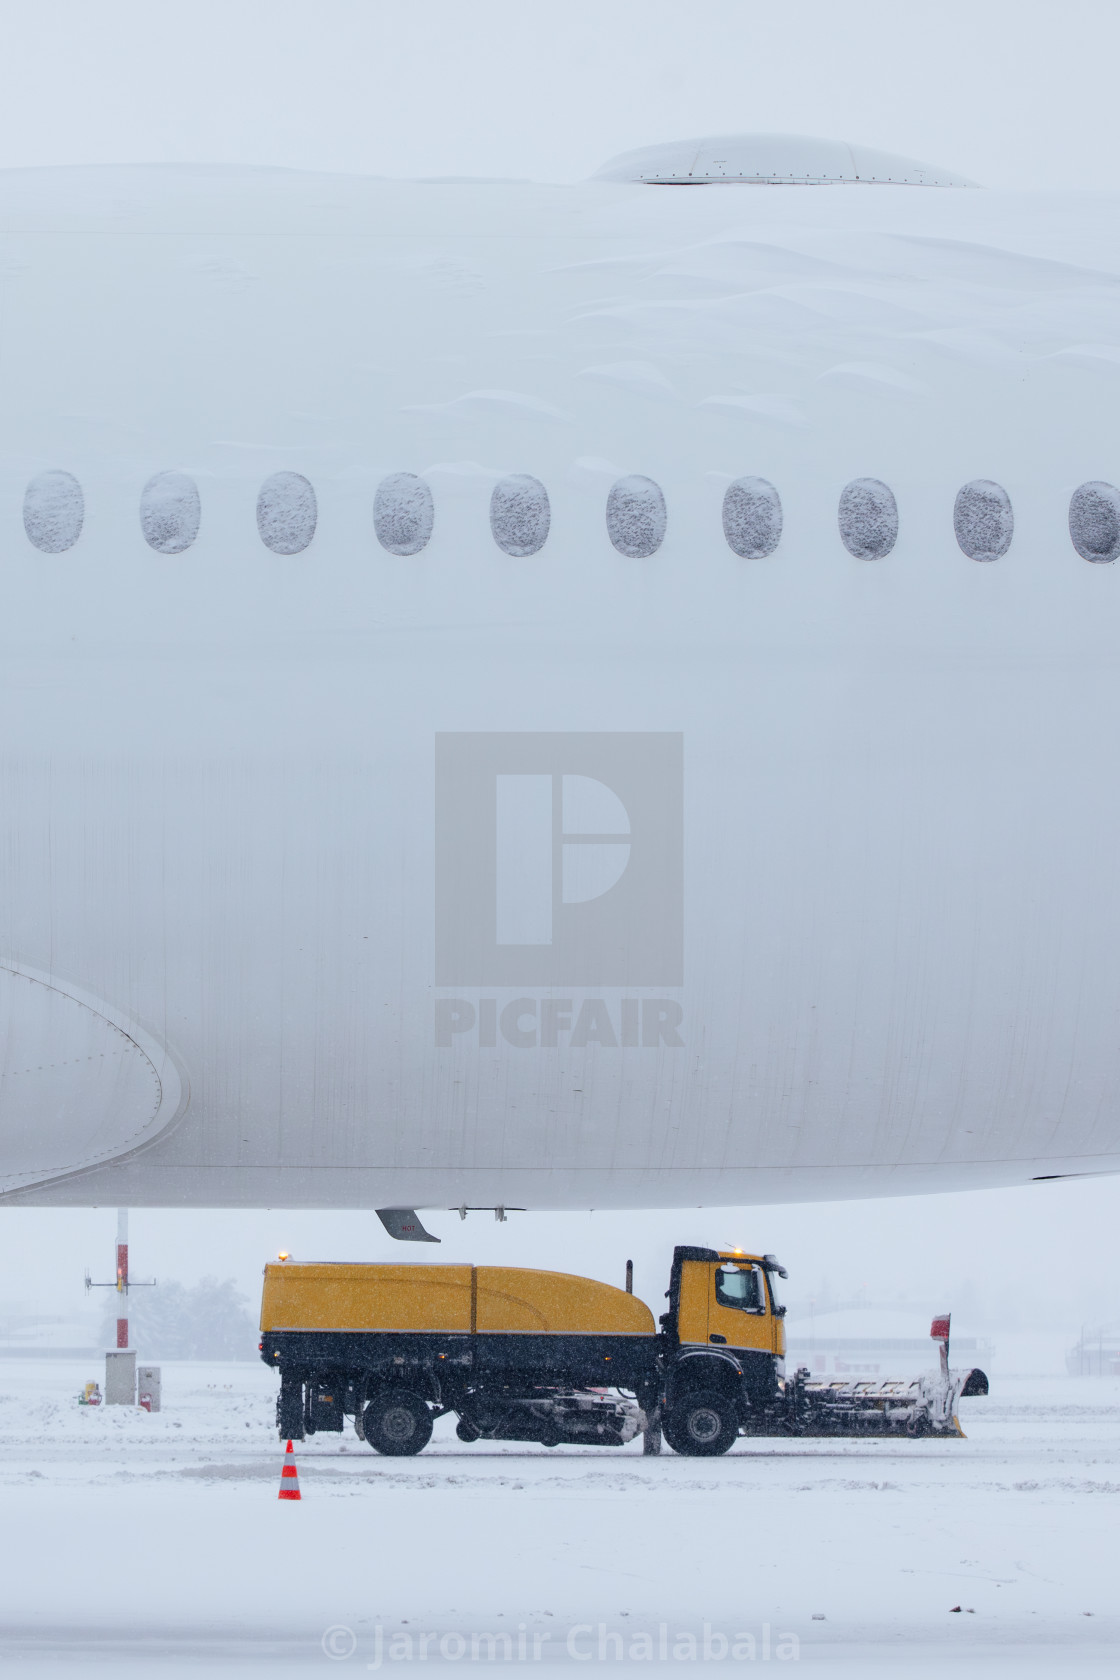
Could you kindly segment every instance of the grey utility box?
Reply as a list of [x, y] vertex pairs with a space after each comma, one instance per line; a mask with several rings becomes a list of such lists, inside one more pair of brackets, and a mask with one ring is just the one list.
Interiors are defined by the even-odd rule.
[[111, 1350], [106, 1352], [105, 1404], [110, 1405], [115, 1404], [136, 1405], [136, 1350]]
[[159, 1412], [161, 1408], [161, 1372], [159, 1367], [145, 1365], [137, 1367], [137, 1404], [151, 1412]]

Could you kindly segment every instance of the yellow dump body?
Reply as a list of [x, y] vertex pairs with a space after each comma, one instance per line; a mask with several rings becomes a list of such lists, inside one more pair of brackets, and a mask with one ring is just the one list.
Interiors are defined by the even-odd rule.
[[261, 1319], [261, 1332], [314, 1330], [555, 1335], [655, 1335], [654, 1317], [644, 1302], [620, 1289], [588, 1278], [526, 1268], [388, 1263], [305, 1263], [288, 1261], [265, 1266]]
[[261, 1330], [390, 1330], [468, 1332], [471, 1326], [472, 1268], [468, 1266], [439, 1266], [418, 1264], [284, 1263], [266, 1265], [262, 1297]]
[[651, 1310], [631, 1293], [598, 1281], [572, 1275], [520, 1268], [480, 1267], [475, 1269], [477, 1295], [475, 1328], [478, 1332], [625, 1335], [651, 1336], [656, 1332]]

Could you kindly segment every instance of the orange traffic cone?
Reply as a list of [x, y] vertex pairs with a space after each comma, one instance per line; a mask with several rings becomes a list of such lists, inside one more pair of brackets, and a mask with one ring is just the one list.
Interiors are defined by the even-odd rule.
[[281, 1474], [281, 1480], [278, 1498], [282, 1500], [300, 1500], [301, 1496], [299, 1486], [297, 1468], [295, 1464], [293, 1442], [288, 1439]]

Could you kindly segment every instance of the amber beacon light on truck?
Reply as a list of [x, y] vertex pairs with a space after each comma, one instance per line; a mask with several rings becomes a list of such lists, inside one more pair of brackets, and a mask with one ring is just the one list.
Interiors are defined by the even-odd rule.
[[935, 1320], [932, 1333], [940, 1348], [940, 1367], [916, 1378], [882, 1382], [814, 1381], [805, 1369], [785, 1376], [784, 1307], [777, 1301], [775, 1280], [786, 1275], [773, 1257], [677, 1246], [670, 1271], [667, 1310], [659, 1319], [631, 1292], [580, 1276], [512, 1267], [378, 1263], [307, 1263], [287, 1261], [264, 1267], [260, 1357], [281, 1375], [276, 1418], [281, 1439], [341, 1429], [349, 1416], [359, 1436], [380, 1453], [405, 1456], [424, 1449], [438, 1417], [455, 1414], [458, 1438], [622, 1446], [641, 1432], [646, 1453], [660, 1452], [662, 1435], [679, 1454], [724, 1454], [739, 1435], [872, 1433], [960, 1434], [956, 1411], [960, 1396], [987, 1394], [987, 1377], [979, 1370], [951, 1372], [948, 1362], [949, 1316]]

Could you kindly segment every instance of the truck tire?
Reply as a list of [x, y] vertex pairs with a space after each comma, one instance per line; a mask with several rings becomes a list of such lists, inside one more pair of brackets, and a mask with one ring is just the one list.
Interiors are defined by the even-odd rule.
[[431, 1413], [422, 1398], [408, 1390], [391, 1388], [376, 1394], [365, 1408], [362, 1418], [364, 1440], [378, 1452], [386, 1456], [410, 1456], [418, 1453], [429, 1443], [433, 1428]]
[[305, 1438], [304, 1421], [304, 1386], [302, 1380], [282, 1373], [279, 1392], [277, 1398], [277, 1421], [278, 1433], [281, 1440]]
[[663, 1420], [664, 1434], [674, 1452], [687, 1456], [717, 1456], [727, 1452], [738, 1436], [738, 1416], [733, 1401], [715, 1390], [698, 1390], [679, 1397]]

